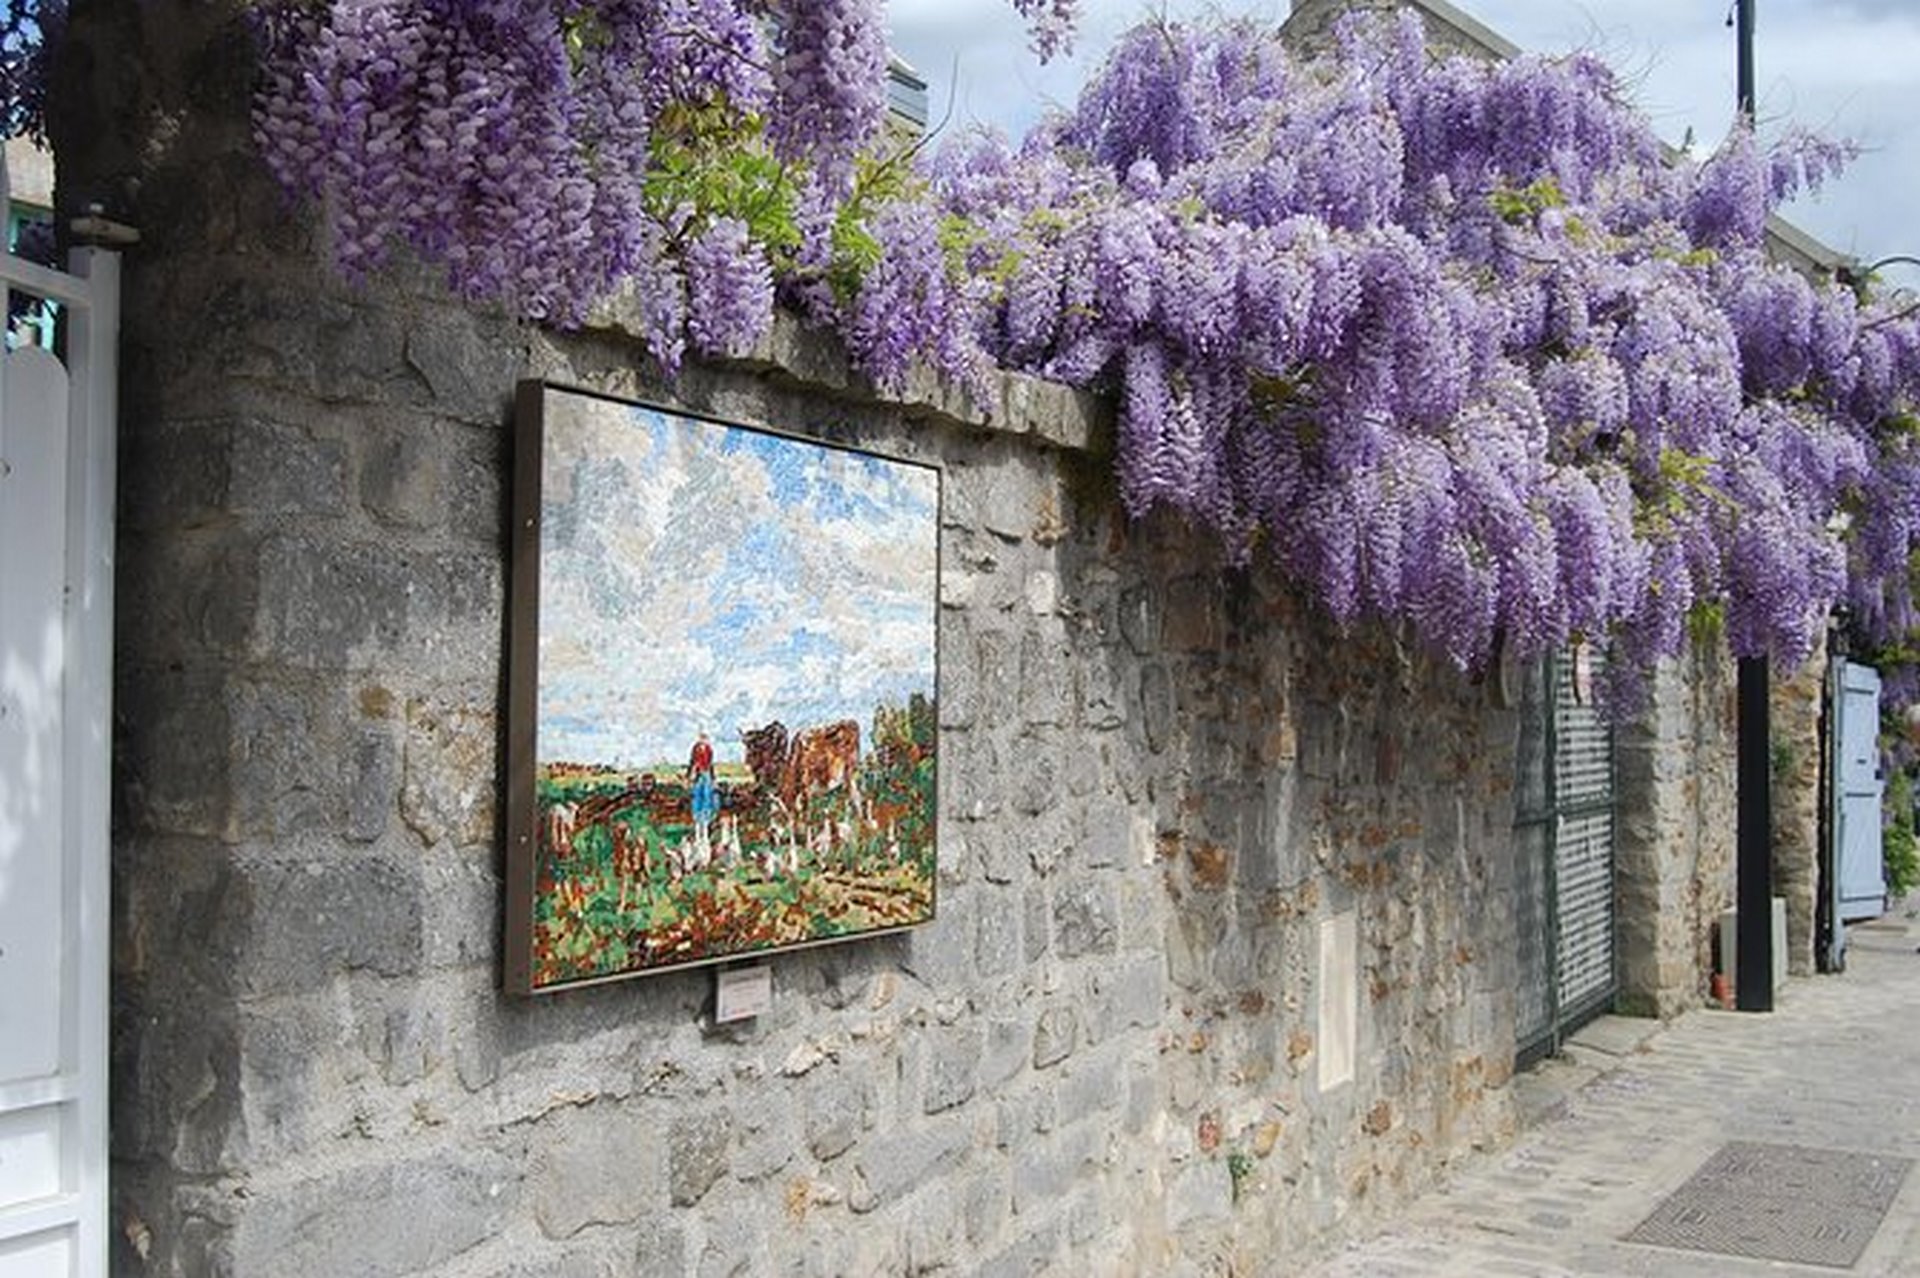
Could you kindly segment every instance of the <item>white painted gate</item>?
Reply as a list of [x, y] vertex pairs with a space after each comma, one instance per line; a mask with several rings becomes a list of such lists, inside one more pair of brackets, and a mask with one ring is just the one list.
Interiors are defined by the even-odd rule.
[[0, 254], [0, 314], [11, 291], [57, 301], [66, 317], [65, 359], [31, 345], [7, 353], [0, 365], [0, 1278], [93, 1278], [106, 1272], [110, 679], [119, 259], [113, 252], [87, 249], [74, 252], [69, 275]]
[[1834, 789], [1838, 899], [1837, 917], [1847, 922], [1877, 917], [1887, 912], [1887, 887], [1884, 876], [1882, 806], [1885, 786], [1880, 767], [1880, 698], [1882, 682], [1877, 670], [1851, 662], [1840, 662], [1836, 707], [1838, 763]]

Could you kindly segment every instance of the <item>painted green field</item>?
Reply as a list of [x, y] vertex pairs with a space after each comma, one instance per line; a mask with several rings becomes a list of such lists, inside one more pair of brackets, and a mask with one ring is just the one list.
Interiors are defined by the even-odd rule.
[[935, 760], [931, 746], [903, 733], [863, 757], [847, 783], [785, 804], [738, 766], [716, 768], [722, 807], [704, 844], [694, 830], [686, 784], [677, 771], [634, 772], [566, 764], [541, 766], [537, 778], [541, 831], [533, 920], [534, 983], [543, 987], [918, 924], [933, 917]]

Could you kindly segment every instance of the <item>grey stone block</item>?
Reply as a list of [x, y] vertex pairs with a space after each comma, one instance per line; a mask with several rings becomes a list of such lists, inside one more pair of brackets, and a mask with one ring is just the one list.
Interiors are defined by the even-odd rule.
[[164, 669], [137, 670], [123, 666], [116, 681], [115, 714], [120, 733], [114, 780], [121, 808], [132, 827], [154, 832], [217, 836], [227, 833], [230, 786], [230, 717], [222, 677], [211, 672]]
[[1026, 831], [1017, 832], [1000, 823], [983, 823], [969, 830], [966, 839], [968, 849], [974, 853], [985, 878], [993, 884], [1009, 884], [1020, 878], [1028, 863], [1022, 836]]
[[369, 665], [402, 645], [408, 623], [415, 574], [410, 562], [386, 546], [360, 545], [292, 536], [275, 536], [263, 545], [261, 556], [260, 620], [257, 633], [261, 656], [307, 667], [335, 669]]
[[916, 978], [937, 990], [955, 990], [971, 980], [974, 931], [975, 893], [963, 888], [942, 892], [935, 921], [909, 933], [903, 966]]
[[197, 985], [185, 976], [186, 965], [164, 985], [116, 976], [111, 1026], [110, 1095], [112, 1153], [127, 1166], [156, 1165], [191, 1176], [218, 1176], [244, 1163], [246, 1136], [236, 1061], [240, 1054], [239, 1030], [230, 1006], [220, 1001], [225, 992]]
[[498, 739], [497, 715], [491, 705], [457, 703], [434, 698], [413, 698], [405, 706], [405, 741], [402, 783], [399, 796], [400, 813], [408, 828], [428, 847], [445, 844], [461, 847], [491, 844], [495, 834], [495, 755]]
[[1036, 888], [1022, 895], [1022, 928], [1025, 959], [1030, 964], [1034, 963], [1046, 953], [1052, 942], [1049, 902], [1045, 894]]
[[448, 464], [445, 479], [449, 507], [444, 513], [447, 531], [455, 538], [498, 549], [505, 544], [507, 512], [509, 508], [508, 452], [503, 435], [482, 434], [463, 439]]
[[345, 510], [346, 448], [339, 440], [315, 438], [305, 432], [258, 421], [240, 421], [229, 424], [230, 450], [225, 508], [229, 513], [262, 515], [337, 514]]
[[965, 1182], [963, 1192], [968, 1241], [976, 1248], [981, 1248], [1001, 1234], [1011, 1214], [1010, 1178], [1001, 1168], [971, 1176]]
[[519, 1173], [509, 1160], [488, 1150], [447, 1146], [408, 1160], [348, 1168], [267, 1189], [256, 1185], [248, 1208], [238, 1216], [231, 1241], [235, 1275], [270, 1274], [280, 1278], [335, 1278], [343, 1274], [380, 1278], [423, 1273], [497, 1234], [519, 1203]]
[[1128, 955], [1119, 960], [1106, 978], [1113, 989], [1115, 1016], [1126, 1026], [1137, 1028], [1154, 1028], [1164, 1020], [1166, 1008], [1166, 959], [1158, 953]]
[[1012, 1203], [1016, 1216], [1033, 1216], [1062, 1201], [1075, 1184], [1082, 1180], [1089, 1165], [1097, 1161], [1102, 1140], [1094, 1125], [1086, 1123], [1068, 1123], [1052, 1133], [1048, 1139], [1034, 1142], [1013, 1154]]
[[996, 1017], [988, 1022], [980, 1065], [980, 1086], [991, 1093], [1021, 1072], [1027, 1066], [1032, 1054], [1032, 1028], [1024, 1019]]
[[1020, 638], [1003, 631], [983, 631], [976, 634], [977, 716], [988, 725], [1005, 727], [1017, 724], [1021, 716], [1020, 657]]
[[1089, 1117], [1104, 1114], [1124, 1106], [1126, 1096], [1124, 1084], [1125, 1068], [1130, 1058], [1127, 1044], [1119, 1043], [1080, 1053], [1065, 1065], [1056, 1083], [1056, 1099], [1064, 1123], [1072, 1124]]
[[528, 1192], [535, 1221], [546, 1238], [569, 1239], [591, 1226], [630, 1224], [657, 1208], [667, 1159], [659, 1141], [657, 1121], [637, 1106], [604, 1101], [590, 1105], [562, 1108], [539, 1122], [529, 1137]]
[[126, 431], [120, 443], [118, 525], [123, 529], [176, 529], [205, 524], [226, 513], [231, 433], [226, 419], [151, 423], [143, 429]]
[[1016, 970], [1021, 963], [1021, 916], [1012, 892], [1004, 890], [991, 890], [977, 895], [977, 918], [976, 969], [982, 978], [1001, 976]]
[[939, 725], [943, 729], [966, 729], [973, 726], [978, 685], [978, 669], [970, 625], [948, 610], [941, 618], [938, 642], [939, 681], [938, 686]]
[[[116, 573], [116, 630], [121, 650], [138, 654], [138, 668], [177, 674], [184, 669], [198, 670], [235, 660], [249, 649], [256, 621], [259, 584], [257, 536], [251, 530], [225, 525], [124, 540]], [[125, 663], [116, 675], [127, 685]]]
[[1130, 1134], [1137, 1135], [1147, 1132], [1162, 1109], [1162, 1087], [1156, 1071], [1150, 1063], [1136, 1062], [1128, 1071], [1126, 1086], [1125, 1130]]
[[669, 1199], [674, 1206], [687, 1207], [698, 1203], [720, 1179], [728, 1174], [732, 1133], [731, 1117], [723, 1111], [696, 1112], [675, 1121], [669, 1129], [667, 1147]]
[[1055, 1217], [1028, 1224], [1023, 1222], [1019, 1237], [1000, 1251], [985, 1259], [974, 1272], [976, 1278], [1031, 1278], [1046, 1271], [1055, 1260], [1061, 1248], [1063, 1231], [1060, 1221]]
[[809, 1152], [823, 1163], [832, 1161], [853, 1146], [865, 1124], [866, 1105], [856, 1082], [836, 1072], [826, 1076], [829, 1084], [816, 1089], [810, 1096], [806, 1106], [806, 1141]]
[[681, 1222], [662, 1214], [650, 1214], [639, 1221], [632, 1257], [636, 1273], [670, 1278], [686, 1273], [688, 1248], [685, 1227]]
[[791, 1098], [779, 1091], [761, 1085], [737, 1102], [734, 1112], [737, 1141], [731, 1164], [732, 1174], [740, 1181], [750, 1184], [767, 1180], [789, 1166], [800, 1146], [797, 1118], [791, 1107]]
[[965, 1261], [966, 1229], [963, 1198], [943, 1185], [929, 1185], [905, 1202], [905, 1249], [908, 1272], [930, 1274], [959, 1268]]
[[1153, 590], [1145, 586], [1134, 586], [1122, 592], [1117, 610], [1120, 632], [1134, 655], [1144, 657], [1156, 654], [1160, 648], [1163, 602]]
[[1224, 1161], [1197, 1157], [1187, 1163], [1171, 1177], [1167, 1198], [1168, 1224], [1175, 1230], [1202, 1223], [1224, 1222], [1232, 1212], [1232, 1188], [1231, 1179]]
[[237, 936], [237, 979], [254, 995], [309, 990], [331, 981], [340, 971], [367, 970], [386, 976], [410, 975], [420, 970], [422, 954], [422, 887], [419, 866], [375, 853], [293, 860], [247, 857], [237, 862], [227, 910]]
[[1029, 630], [1020, 639], [1020, 707], [1024, 722], [1031, 725], [1062, 726], [1069, 722], [1074, 701], [1074, 673], [1063, 637]]
[[1033, 1064], [1036, 1069], [1044, 1069], [1065, 1059], [1073, 1053], [1078, 1041], [1078, 1017], [1073, 1007], [1065, 1005], [1053, 1005], [1042, 1011], [1036, 1025], [1033, 1050]]
[[1156, 663], [1144, 665], [1139, 674], [1139, 700], [1146, 739], [1154, 753], [1161, 753], [1171, 744], [1174, 731], [1174, 690], [1166, 667]]
[[944, 808], [964, 820], [980, 820], [993, 817], [1003, 809], [1006, 799], [1000, 766], [1001, 751], [993, 737], [980, 729], [943, 735], [941, 745], [941, 795]]
[[921, 1107], [923, 1113], [934, 1114], [962, 1105], [974, 1096], [981, 1062], [984, 1036], [975, 1025], [933, 1026], [927, 1032]]
[[346, 819], [344, 832], [348, 840], [359, 843], [374, 843], [385, 834], [397, 805], [400, 767], [399, 752], [389, 729], [369, 726], [361, 728], [353, 734], [346, 764]]
[[344, 807], [341, 726], [323, 691], [311, 685], [292, 680], [281, 682], [233, 681], [226, 689], [230, 712], [233, 787], [230, 830], [242, 835], [282, 837], [337, 828]]
[[215, 298], [211, 304], [224, 308], [234, 338], [220, 345], [220, 371], [237, 380], [272, 384], [324, 403], [424, 403], [429, 388], [405, 362], [404, 353], [411, 318], [397, 307], [352, 304], [316, 292], [291, 276], [269, 287], [250, 282]]
[[1127, 719], [1125, 686], [1116, 669], [1117, 663], [1109, 652], [1097, 651], [1086, 655], [1079, 667], [1079, 698], [1078, 721], [1082, 728], [1094, 732], [1104, 732], [1123, 726]]
[[516, 383], [529, 366], [525, 331], [505, 321], [447, 307], [434, 309], [406, 333], [405, 358], [430, 389], [436, 411], [479, 425], [493, 426], [505, 418]]
[[1026, 817], [1038, 817], [1052, 810], [1060, 800], [1062, 787], [1060, 774], [1059, 745], [1051, 732], [1021, 737], [1013, 744], [1012, 757], [1017, 761], [1011, 775], [1001, 777], [1003, 787], [1010, 791], [1010, 802], [1014, 811]]
[[426, 423], [404, 422], [390, 428], [386, 435], [363, 444], [359, 478], [359, 502], [378, 521], [403, 528], [422, 529], [434, 527], [447, 519], [454, 506], [449, 494], [450, 451]]
[[445, 552], [416, 552], [394, 543], [345, 541], [301, 534], [270, 536], [260, 551], [259, 611], [254, 640], [257, 656], [313, 669], [371, 669], [397, 660], [442, 673], [471, 649], [476, 673], [492, 674], [494, 665], [477, 657], [485, 651], [496, 664], [504, 577], [498, 559]]
[[1117, 947], [1117, 902], [1114, 882], [1107, 876], [1067, 876], [1055, 890], [1053, 911], [1055, 943], [1062, 957], [1072, 958], [1094, 953], [1112, 953]]
[[1085, 866], [1098, 869], [1118, 865], [1127, 866], [1135, 863], [1132, 846], [1134, 822], [1132, 809], [1124, 803], [1112, 798], [1092, 803], [1086, 819], [1085, 833], [1082, 843]]
[[964, 1115], [948, 1115], [941, 1118], [877, 1132], [866, 1139], [854, 1155], [855, 1163], [877, 1205], [893, 1202], [918, 1187], [945, 1176], [964, 1162], [971, 1136]]
[[390, 1010], [387, 1015], [381, 1055], [382, 1074], [391, 1083], [403, 1085], [419, 1081], [437, 1069], [445, 1054], [445, 1030], [434, 1007], [410, 1004]]
[[1041, 1080], [1023, 1088], [1002, 1091], [996, 1096], [994, 1115], [996, 1148], [1011, 1152], [1024, 1149], [1054, 1130], [1058, 1123], [1058, 1112], [1053, 1088], [1049, 1081]]
[[496, 916], [501, 910], [502, 882], [494, 857], [483, 851], [471, 850], [428, 854], [420, 860], [425, 899], [423, 914], [425, 963], [432, 968], [460, 967], [483, 968], [490, 974], [497, 960], [496, 935], [489, 929], [475, 927], [475, 920]]

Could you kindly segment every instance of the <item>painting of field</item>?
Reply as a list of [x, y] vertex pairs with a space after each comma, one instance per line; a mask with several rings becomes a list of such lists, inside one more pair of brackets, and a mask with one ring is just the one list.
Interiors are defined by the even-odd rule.
[[521, 442], [539, 458], [536, 501], [528, 465], [516, 480], [515, 657], [510, 663], [510, 773], [527, 779], [509, 794], [508, 984], [526, 993], [888, 931], [929, 921], [935, 909], [937, 754], [936, 652], [938, 473], [926, 467], [543, 385], [521, 394]]

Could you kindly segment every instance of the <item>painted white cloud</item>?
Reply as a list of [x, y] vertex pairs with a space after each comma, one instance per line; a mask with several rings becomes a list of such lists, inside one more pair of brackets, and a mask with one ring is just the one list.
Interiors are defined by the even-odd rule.
[[739, 729], [779, 718], [793, 728], [844, 717], [866, 724], [876, 706], [933, 690], [937, 480], [930, 470], [708, 426], [679, 430], [668, 416], [560, 394], [546, 458], [545, 557], [541, 604], [540, 757], [635, 767], [683, 759], [697, 731], [709, 732], [722, 759], [740, 757]]

